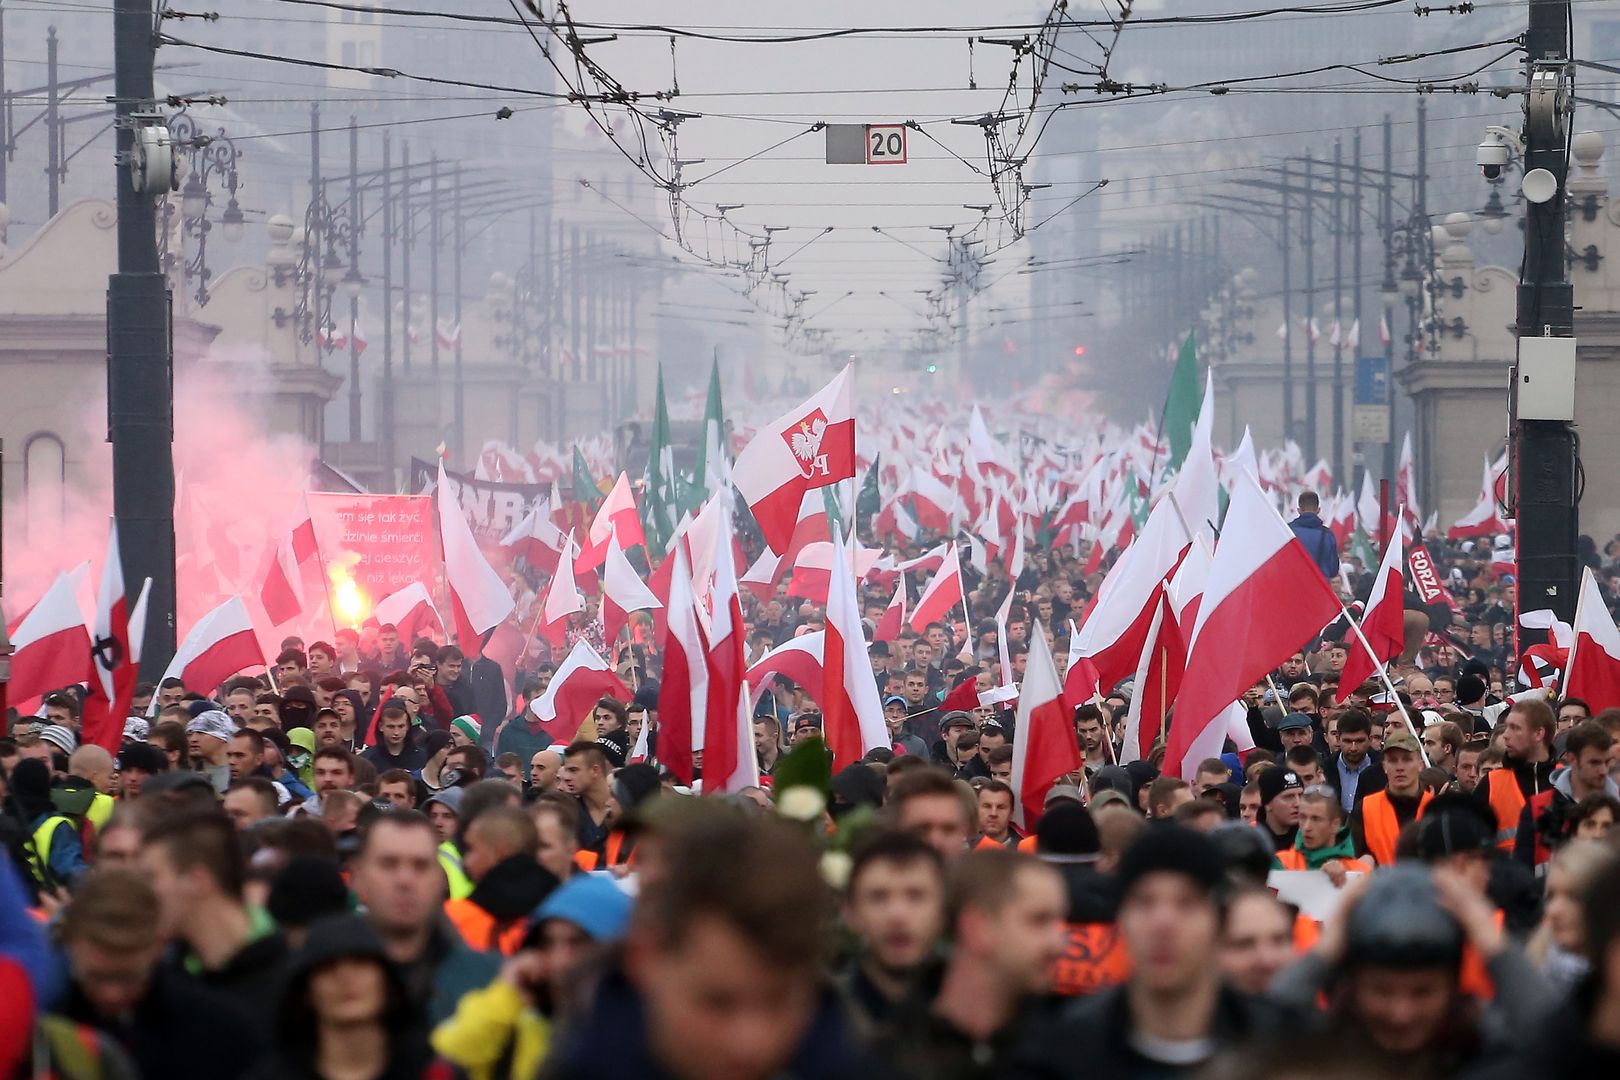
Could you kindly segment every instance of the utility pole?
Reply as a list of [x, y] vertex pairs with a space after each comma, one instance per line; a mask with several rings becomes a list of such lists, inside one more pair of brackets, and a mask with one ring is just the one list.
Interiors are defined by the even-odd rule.
[[453, 394], [453, 420], [454, 436], [451, 448], [458, 463], [468, 460], [465, 436], [465, 396], [461, 324], [462, 320], [462, 280], [463, 258], [462, 254], [464, 221], [462, 201], [462, 171], [459, 163], [453, 171], [452, 182], [454, 260], [453, 261], [454, 315], [457, 331], [453, 348], [454, 381]]
[[1312, 155], [1308, 151], [1305, 156], [1305, 183], [1302, 245], [1305, 262], [1306, 356], [1306, 461], [1315, 461], [1318, 457], [1318, 390], [1316, 366], [1316, 342], [1318, 335], [1315, 313], [1316, 290], [1314, 260], [1314, 192], [1311, 186], [1314, 182]]
[[1335, 476], [1343, 476], [1344, 418], [1344, 395], [1345, 385], [1343, 356], [1346, 331], [1342, 324], [1343, 312], [1343, 241], [1345, 230], [1342, 196], [1338, 198], [1343, 166], [1342, 140], [1334, 140], [1334, 169], [1335, 197], [1333, 203], [1334, 313], [1333, 367], [1332, 376], [1333, 396], [1331, 413], [1332, 435], [1332, 461]]
[[1517, 300], [1518, 353], [1514, 369], [1511, 432], [1513, 484], [1510, 496], [1517, 525], [1518, 610], [1550, 608], [1560, 620], [1573, 621], [1577, 599], [1578, 477], [1581, 470], [1572, 426], [1574, 386], [1567, 386], [1568, 410], [1529, 389], [1574, 376], [1573, 290], [1566, 273], [1565, 251], [1568, 102], [1571, 43], [1569, 35], [1570, 0], [1530, 0], [1526, 43], [1529, 92], [1526, 109], [1524, 162], [1527, 184], [1532, 173], [1545, 170], [1557, 183], [1549, 199], [1525, 204], [1525, 253]]
[[112, 446], [114, 506], [126, 585], [137, 590], [145, 577], [152, 580], [141, 660], [148, 680], [165, 670], [175, 650], [175, 569], [171, 297], [158, 260], [154, 198], [136, 187], [133, 169], [126, 166], [137, 144], [137, 127], [152, 122], [155, 45], [153, 0], [114, 0], [117, 236], [118, 267], [109, 278], [107, 308], [108, 372], [108, 438]]
[[1281, 168], [1283, 190], [1278, 193], [1281, 210], [1281, 239], [1283, 330], [1283, 437], [1285, 441], [1295, 438], [1294, 418], [1295, 412], [1295, 399], [1293, 373], [1293, 329], [1292, 300], [1293, 294], [1289, 191], [1290, 169], [1286, 161]]
[[404, 334], [402, 342], [402, 367], [407, 376], [411, 371], [413, 345], [417, 331], [413, 318], [414, 295], [412, 291], [412, 260], [414, 217], [411, 198], [410, 147], [408, 141], [402, 143], [401, 185], [398, 193], [401, 222], [400, 235], [402, 271], [402, 293], [401, 302], [404, 325]]
[[53, 218], [58, 213], [60, 202], [61, 159], [62, 155], [60, 110], [61, 96], [58, 73], [58, 39], [56, 29], [54, 25], [48, 27], [47, 42], [47, 107], [45, 120], [47, 144], [48, 216]]
[[[395, 225], [394, 194], [385, 183], [382, 208], [383, 222], [383, 253], [382, 276], [383, 302], [383, 365], [380, 409], [376, 422], [381, 470], [387, 481], [388, 490], [393, 490], [393, 471], [395, 460], [393, 360], [393, 272], [392, 261]], [[385, 130], [383, 134], [382, 158], [384, 178], [392, 178], [392, 149], [390, 134]]]
[[[350, 354], [349, 397], [349, 438], [351, 443], [358, 444], [361, 440], [362, 418], [362, 397], [358, 317], [359, 301], [357, 292], [349, 297], [350, 326], [347, 337]], [[350, 224], [348, 261], [350, 276], [358, 273], [358, 242], [363, 216], [360, 209], [358, 178], [358, 133], [357, 118], [351, 114], [349, 129], [349, 199], [348, 211]]]

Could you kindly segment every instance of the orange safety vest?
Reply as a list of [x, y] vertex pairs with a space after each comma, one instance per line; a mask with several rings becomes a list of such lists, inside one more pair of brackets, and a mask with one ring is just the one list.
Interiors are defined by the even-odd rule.
[[1067, 923], [1065, 951], [1055, 963], [1053, 970], [1053, 988], [1056, 993], [1067, 996], [1081, 996], [1122, 984], [1130, 978], [1132, 964], [1124, 942], [1113, 922]]
[[512, 956], [521, 945], [527, 929], [527, 918], [519, 918], [504, 926], [485, 910], [469, 899], [446, 900], [444, 907], [445, 914], [471, 949], [484, 952], [498, 952], [505, 956]]
[[[1466, 942], [1459, 971], [1458, 987], [1464, 993], [1485, 1001], [1494, 1000], [1495, 989], [1493, 981], [1488, 974], [1483, 956], [1472, 942]], [[1505, 923], [1504, 912], [1499, 909], [1494, 912], [1494, 920], [1499, 931]]]
[[1006, 841], [997, 841], [983, 834], [974, 845], [973, 849], [976, 850], [1002, 848], [1009, 848], [1013, 839], [1011, 833]]
[[[1396, 848], [1401, 826], [1398, 817], [1386, 791], [1379, 791], [1364, 797], [1361, 806], [1363, 832], [1369, 858], [1379, 865], [1392, 865], [1396, 860]], [[1422, 790], [1416, 818], [1420, 819], [1433, 796], [1428, 790]]]
[[1017, 847], [1018, 852], [1032, 855], [1036, 854], [1037, 846], [1037, 837], [1032, 833], [1019, 840]]
[[580, 870], [589, 871], [627, 864], [633, 865], [635, 860], [634, 844], [629, 845], [627, 852], [625, 833], [616, 831], [609, 834], [604, 847], [604, 855], [598, 856], [595, 852], [587, 850], [577, 850], [574, 859], [575, 864]]
[[[1304, 852], [1290, 847], [1277, 853], [1276, 857], [1282, 869], [1296, 871], [1310, 869]], [[1348, 873], [1370, 873], [1372, 868], [1365, 859], [1360, 858], [1340, 859]]]
[[1514, 849], [1520, 817], [1527, 802], [1519, 787], [1516, 776], [1511, 769], [1504, 767], [1490, 771], [1487, 778], [1489, 803], [1497, 821], [1496, 847], [1509, 853]]

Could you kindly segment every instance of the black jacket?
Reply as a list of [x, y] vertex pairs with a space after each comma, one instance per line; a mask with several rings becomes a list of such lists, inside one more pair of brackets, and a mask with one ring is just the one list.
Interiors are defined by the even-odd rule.
[[[1135, 1080], [1153, 1080], [1196, 1075], [1204, 1063], [1181, 1068], [1148, 1059], [1132, 1046], [1129, 1037], [1134, 1025], [1124, 987], [1119, 987], [1082, 999], [1023, 1040], [1001, 1074], [1009, 1080]], [[1297, 1014], [1280, 1005], [1223, 987], [1220, 991], [1210, 1033], [1217, 1052], [1245, 1042], [1269, 1042], [1288, 1034], [1298, 1034], [1303, 1021]]]
[[195, 960], [176, 953], [171, 968], [183, 978], [191, 979], [212, 997], [228, 1002], [260, 1025], [259, 1031], [268, 1036], [269, 1013], [265, 1004], [276, 1000], [288, 970], [290, 952], [283, 936], [277, 931], [248, 942], [218, 970], [202, 970]]
[[[545, 1080], [673, 1080], [673, 1074], [658, 1061], [649, 1042], [645, 1002], [617, 967], [607, 973], [576, 1022], [559, 1036], [540, 1075]], [[797, 1080], [891, 1080], [895, 1075], [870, 1056], [854, 1037], [834, 992], [825, 991], [809, 1026], [780, 1075]]]
[[258, 1022], [235, 1004], [200, 987], [196, 981], [160, 966], [154, 974], [146, 994], [127, 1018], [106, 1018], [97, 1012], [75, 982], [71, 985], [58, 1015], [102, 1030], [126, 1052], [142, 1077], [187, 1077], [201, 1080], [234, 1080], [248, 1072], [268, 1048], [261, 1036], [262, 1016]]
[[[1381, 755], [1379, 751], [1369, 750], [1371, 764], [1360, 774], [1356, 789], [1356, 798], [1357, 802], [1368, 794], [1383, 790], [1387, 787], [1387, 778], [1381, 764]], [[1325, 782], [1342, 798], [1342, 782], [1339, 769], [1342, 753], [1337, 752], [1326, 758], [1323, 769]]]

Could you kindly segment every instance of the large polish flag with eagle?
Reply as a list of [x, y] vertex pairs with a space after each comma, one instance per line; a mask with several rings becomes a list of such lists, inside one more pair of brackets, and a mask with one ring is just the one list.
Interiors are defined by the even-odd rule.
[[852, 398], [852, 365], [847, 366], [817, 394], [759, 430], [734, 461], [732, 481], [747, 502], [770, 548], [780, 555], [789, 549], [805, 492], [856, 476], [855, 431]]

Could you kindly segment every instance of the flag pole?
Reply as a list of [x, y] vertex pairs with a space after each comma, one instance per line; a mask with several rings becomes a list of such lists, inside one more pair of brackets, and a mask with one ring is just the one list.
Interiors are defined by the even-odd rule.
[[[1420, 736], [1410, 716], [1401, 702], [1393, 684], [1388, 675], [1386, 662], [1378, 661], [1377, 666], [1377, 673], [1397, 711], [1399, 712], [1409, 731], [1418, 742], [1420, 755], [1425, 767], [1429, 767], [1431, 762], [1427, 753], [1422, 744]], [[1351, 628], [1357, 640], [1370, 658], [1376, 655], [1359, 626], [1345, 607], [1341, 604], [1341, 614]]]

